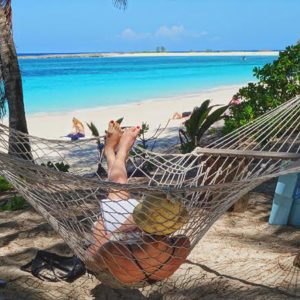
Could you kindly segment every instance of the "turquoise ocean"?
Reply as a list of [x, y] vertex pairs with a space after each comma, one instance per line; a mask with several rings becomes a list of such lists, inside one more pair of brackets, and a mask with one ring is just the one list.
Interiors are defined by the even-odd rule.
[[19, 60], [22, 74], [26, 109], [27, 113], [58, 112], [112, 105], [124, 104], [156, 98], [173, 96], [183, 94], [196, 93], [202, 90], [227, 85], [243, 84], [255, 80], [252, 71], [254, 67], [261, 67], [265, 64], [273, 61], [277, 57], [271, 56], [248, 56], [244, 59], [238, 56], [223, 56], [201, 57], [176, 56], [174, 57], [141, 57], [81, 58], [27, 58]]

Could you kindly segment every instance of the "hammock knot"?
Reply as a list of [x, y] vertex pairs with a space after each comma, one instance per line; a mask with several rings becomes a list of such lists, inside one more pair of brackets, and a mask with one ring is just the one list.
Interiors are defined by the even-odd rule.
[[220, 169], [218, 169], [217, 174], [217, 176], [221, 176], [223, 173], [224, 172]]
[[265, 169], [267, 166], [267, 164], [266, 163], [262, 163], [261, 165], [261, 169]]

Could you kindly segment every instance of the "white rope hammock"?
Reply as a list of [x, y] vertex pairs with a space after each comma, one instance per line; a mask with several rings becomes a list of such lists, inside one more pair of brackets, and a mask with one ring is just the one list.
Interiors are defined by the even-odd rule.
[[[204, 148], [197, 148], [193, 153], [187, 154], [157, 153], [135, 147], [129, 157], [128, 166], [131, 170], [128, 184], [123, 185], [103, 180], [99, 174], [95, 177], [99, 161], [106, 168], [95, 139], [72, 142], [53, 141], [25, 135], [0, 124], [0, 172], [51, 225], [60, 235], [74, 252], [101, 281], [116, 287], [139, 287], [180, 282], [180, 278], [186, 276], [186, 269], [183, 263], [194, 247], [217, 219], [248, 191], [271, 178], [290, 173], [299, 172], [300, 144], [300, 97], [298, 96], [247, 125], [223, 137]], [[110, 214], [110, 221], [114, 227], [138, 225], [135, 231], [128, 231], [107, 230], [110, 240], [98, 248], [99, 241], [107, 232], [95, 230], [104, 213]], [[111, 192], [123, 194], [127, 190], [139, 204], [134, 209], [124, 205], [124, 201], [111, 201], [109, 209], [105, 212], [101, 202]], [[69, 164], [70, 169], [68, 174], [40, 165], [48, 162]], [[31, 150], [30, 160], [21, 159], [20, 154], [29, 142]], [[129, 213], [134, 217], [131, 225], [119, 222], [123, 214], [124, 220]], [[15, 145], [9, 148], [9, 141]]]

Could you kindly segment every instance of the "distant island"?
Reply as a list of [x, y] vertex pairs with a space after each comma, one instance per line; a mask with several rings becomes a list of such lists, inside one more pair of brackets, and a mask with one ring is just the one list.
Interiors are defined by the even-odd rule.
[[40, 58], [38, 59], [59, 58], [80, 58], [80, 57], [84, 58], [103, 57], [103, 58], [108, 57], [151, 57], [174, 56], [278, 56], [280, 51], [266, 50], [261, 50], [259, 51], [218, 51], [180, 52], [123, 52], [101, 53], [102, 52], [96, 53], [73, 53], [51, 54], [20, 54], [18, 57], [21, 59], [35, 59]]

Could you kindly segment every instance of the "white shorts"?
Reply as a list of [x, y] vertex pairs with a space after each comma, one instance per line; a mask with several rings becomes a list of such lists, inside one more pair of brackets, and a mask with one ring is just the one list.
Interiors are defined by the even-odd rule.
[[104, 199], [100, 201], [101, 211], [104, 223], [105, 230], [109, 232], [112, 232], [118, 229], [130, 216], [133, 213], [134, 209], [139, 203], [137, 200], [133, 199], [121, 200], [117, 200], [113, 201], [109, 199]]

